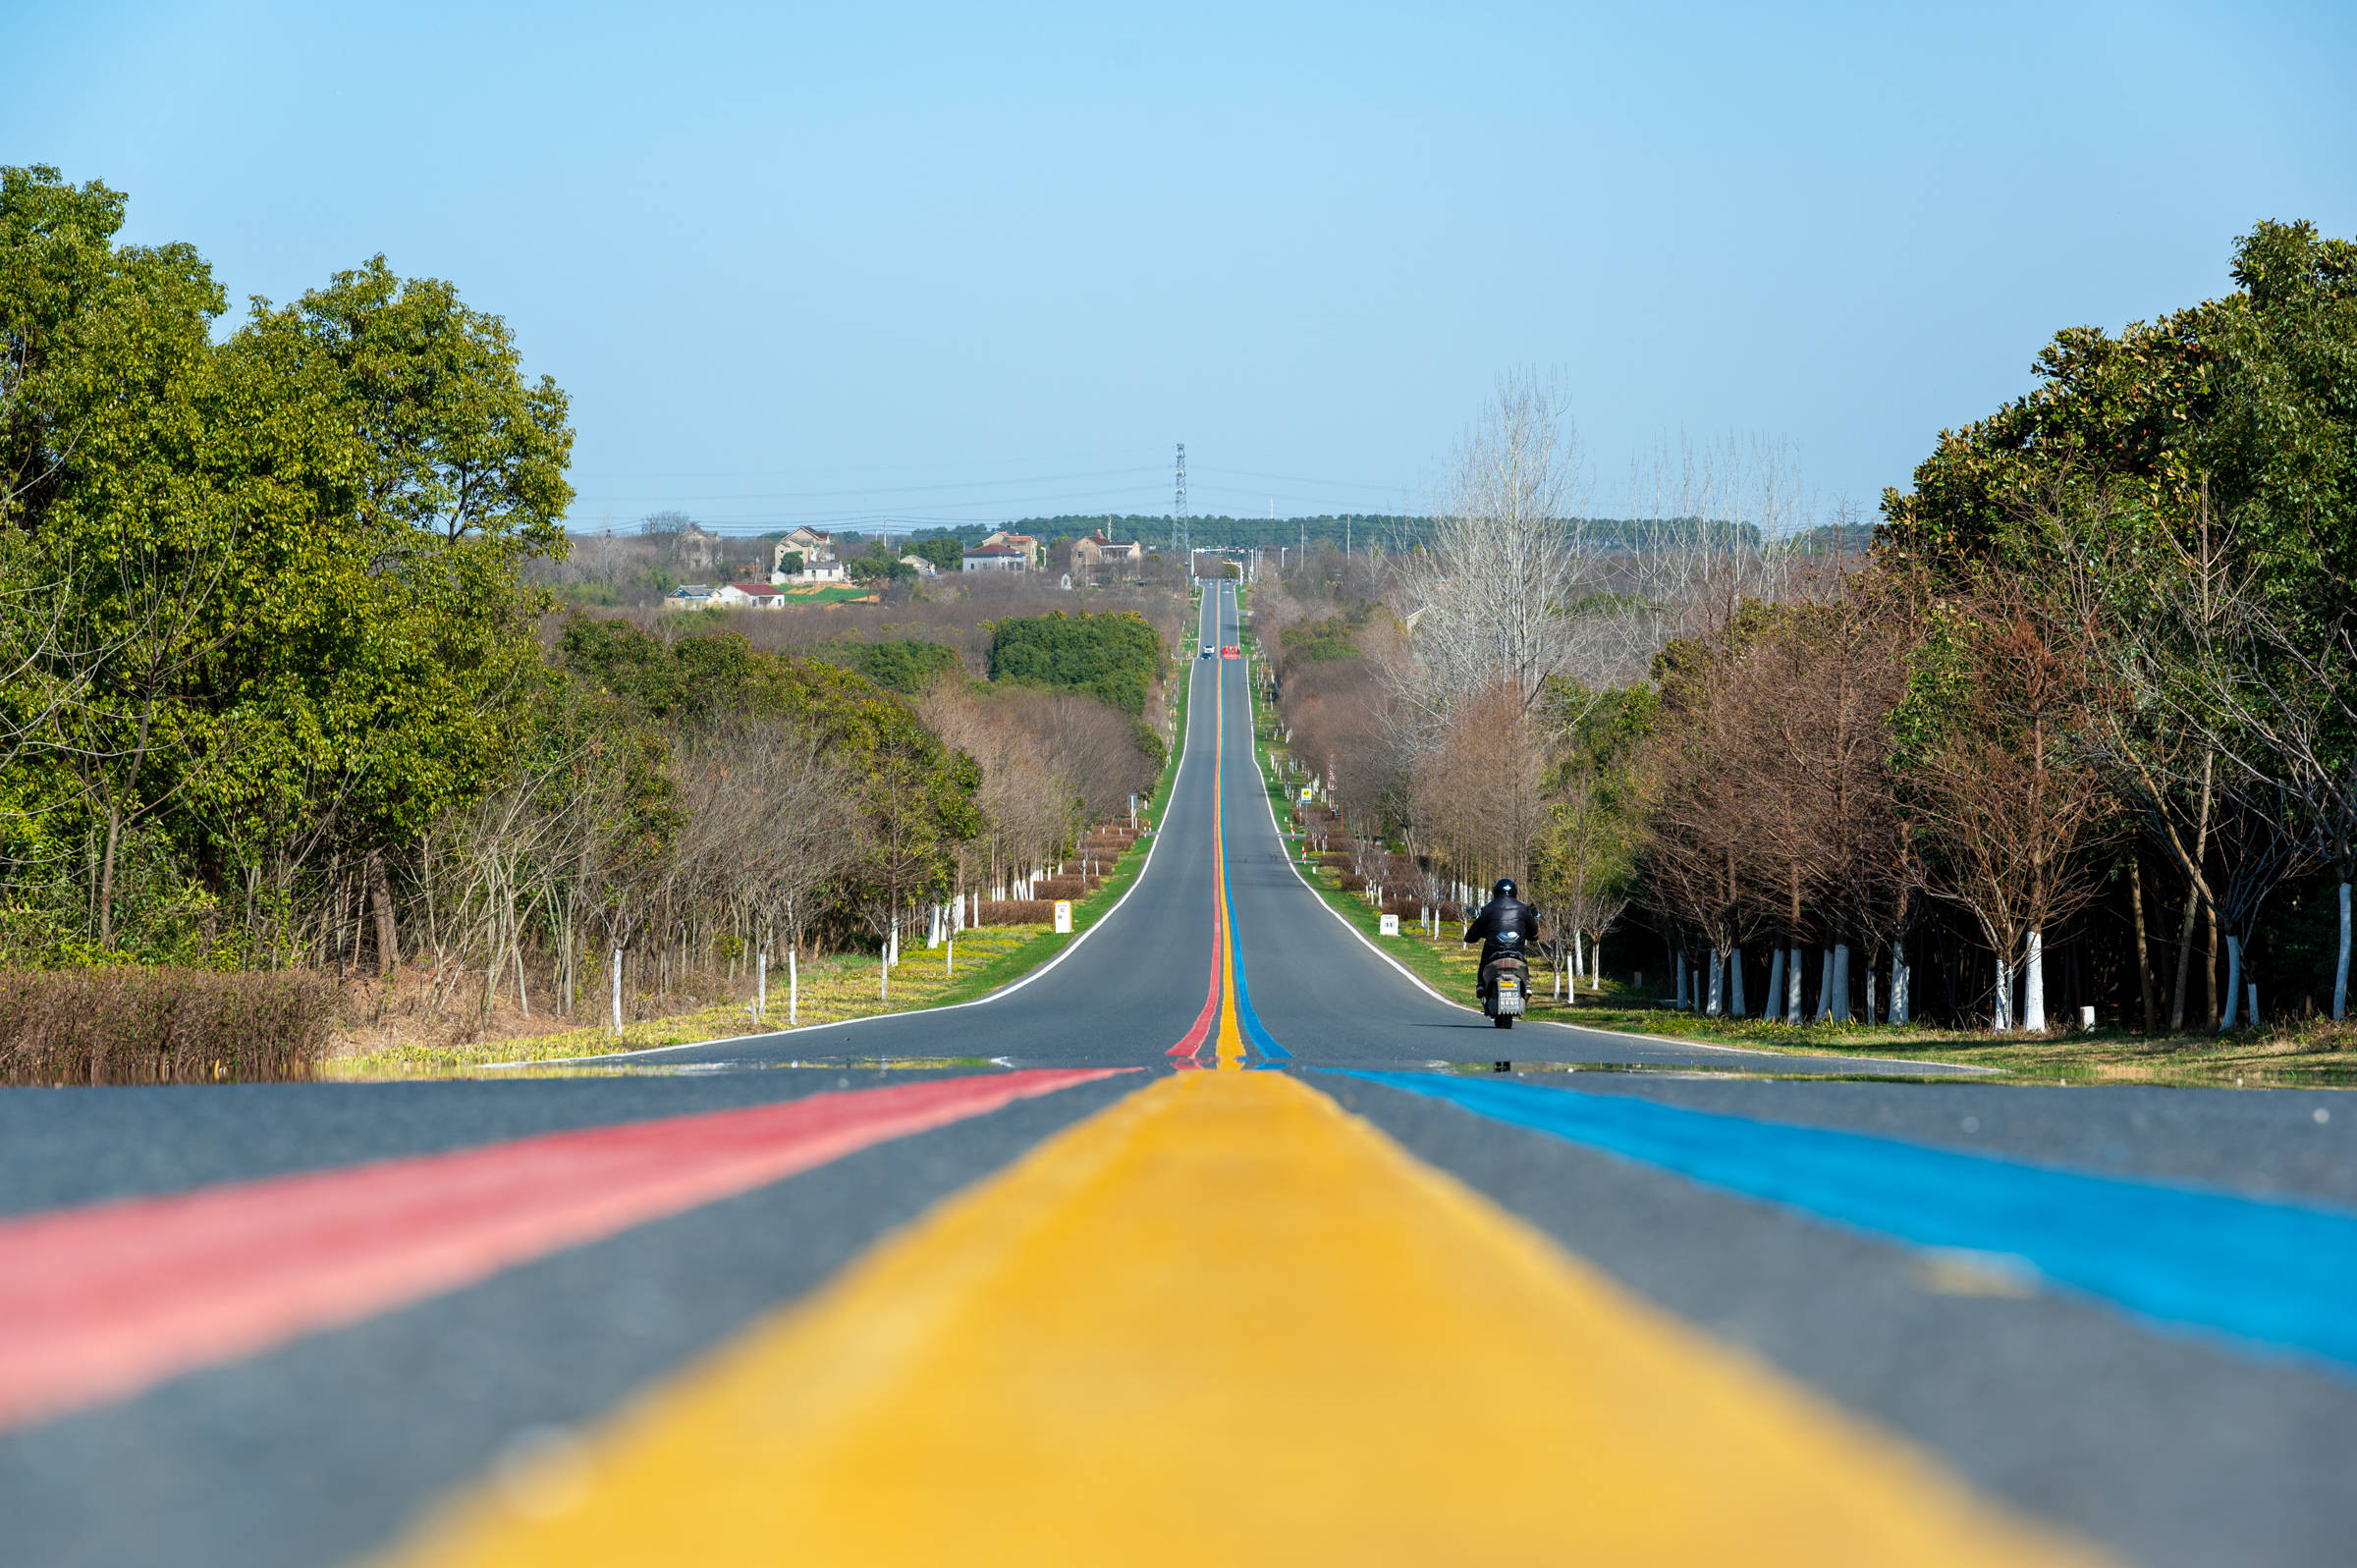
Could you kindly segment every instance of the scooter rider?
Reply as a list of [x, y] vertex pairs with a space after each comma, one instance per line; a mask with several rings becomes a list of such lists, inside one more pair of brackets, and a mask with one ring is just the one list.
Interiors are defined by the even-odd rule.
[[1539, 939], [1539, 926], [1536, 908], [1518, 898], [1516, 882], [1509, 878], [1500, 878], [1493, 887], [1491, 900], [1480, 909], [1465, 929], [1463, 940], [1467, 945], [1477, 940], [1484, 942], [1479, 963], [1483, 971], [1501, 952], [1520, 955]]

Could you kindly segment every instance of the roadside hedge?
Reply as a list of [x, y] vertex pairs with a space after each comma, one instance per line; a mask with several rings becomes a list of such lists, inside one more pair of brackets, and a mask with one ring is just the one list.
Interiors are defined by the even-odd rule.
[[0, 1083], [19, 1085], [151, 1084], [309, 1079], [314, 1076], [336, 1016], [338, 990], [333, 980], [298, 972], [227, 973], [160, 967], [114, 966], [61, 971], [0, 971]]

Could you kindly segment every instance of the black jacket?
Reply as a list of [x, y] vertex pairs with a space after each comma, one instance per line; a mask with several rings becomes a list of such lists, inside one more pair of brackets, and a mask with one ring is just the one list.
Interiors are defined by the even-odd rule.
[[[1480, 909], [1465, 930], [1463, 941], [1468, 944], [1479, 939], [1483, 944], [1480, 962], [1485, 966], [1502, 951], [1520, 952], [1536, 943], [1539, 933], [1537, 912], [1532, 905], [1511, 897], [1495, 897]], [[1503, 942], [1499, 939], [1508, 934], [1516, 936], [1518, 941]]]

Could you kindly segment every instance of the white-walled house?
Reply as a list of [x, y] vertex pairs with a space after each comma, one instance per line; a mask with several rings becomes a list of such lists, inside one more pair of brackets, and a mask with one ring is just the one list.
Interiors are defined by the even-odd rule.
[[712, 603], [757, 609], [778, 609], [783, 607], [786, 597], [776, 585], [766, 583], [744, 582], [726, 585], [713, 590]]
[[1034, 563], [1029, 551], [1016, 546], [987, 544], [964, 552], [960, 568], [962, 572], [1003, 571], [1025, 571], [1031, 569]]
[[807, 574], [836, 562], [835, 544], [831, 531], [795, 526], [774, 545], [772, 553], [772, 582], [789, 580], [784, 570], [785, 558], [790, 554], [799, 554], [805, 574], [795, 574], [791, 580], [797, 582], [844, 580], [844, 574], [839, 566], [831, 575]]
[[1036, 537], [1001, 530], [992, 533], [983, 539], [980, 547], [985, 549], [1003, 547], [1020, 550], [1027, 558], [1027, 569], [1038, 569], [1045, 565], [1043, 545]]

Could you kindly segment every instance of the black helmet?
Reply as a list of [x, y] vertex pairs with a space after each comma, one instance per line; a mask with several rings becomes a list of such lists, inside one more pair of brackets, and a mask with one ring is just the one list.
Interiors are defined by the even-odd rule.
[[1501, 878], [1495, 884], [1492, 891], [1494, 897], [1513, 897], [1517, 895], [1517, 887], [1512, 878]]

